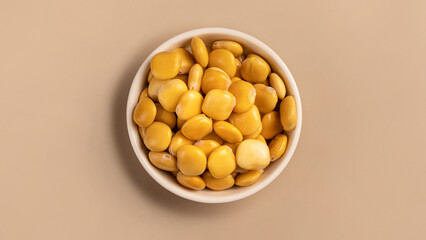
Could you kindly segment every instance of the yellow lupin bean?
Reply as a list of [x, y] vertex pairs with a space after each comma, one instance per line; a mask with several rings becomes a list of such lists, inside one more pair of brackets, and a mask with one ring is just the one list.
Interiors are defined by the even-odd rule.
[[238, 43], [234, 41], [226, 40], [218, 40], [220, 41], [216, 41], [212, 44], [212, 48], [213, 50], [218, 49], [225, 49], [229, 51], [236, 57], [242, 55], [243, 51], [243, 50], [242, 46]]
[[212, 131], [212, 120], [204, 115], [205, 114], [200, 114], [194, 116], [187, 120], [186, 121], [183, 125], [181, 129], [183, 135], [192, 140], [200, 140]]
[[229, 120], [233, 125], [237, 127], [244, 136], [249, 135], [254, 133], [258, 130], [261, 125], [261, 121], [259, 112], [256, 106], [254, 104], [247, 112], [241, 113], [232, 113], [229, 119]]
[[192, 55], [189, 51], [184, 48], [175, 48], [177, 49], [173, 49], [173, 50], [181, 55], [181, 66], [179, 72], [181, 74], [185, 74], [189, 73], [190, 69], [195, 63], [194, 59]]
[[207, 159], [203, 151], [199, 148], [193, 145], [185, 145], [180, 148], [179, 149], [177, 153], [177, 166], [181, 172], [188, 176], [196, 176], [201, 174], [205, 171], [207, 162]]
[[285, 131], [292, 131], [296, 126], [297, 119], [296, 104], [294, 99], [293, 96], [286, 96], [282, 101], [280, 105], [280, 117], [282, 126]]
[[148, 74], [147, 79], [148, 83], [150, 83], [153, 77], [151, 69]]
[[194, 64], [191, 68], [188, 77], [188, 89], [190, 90], [194, 90], [199, 92], [201, 88], [201, 84], [203, 77], [203, 68], [197, 63], [198, 64]]
[[252, 57], [247, 57], [242, 63], [241, 70], [240, 68], [240, 73], [243, 79], [252, 83], [260, 83], [264, 82], [267, 78], [271, 71], [269, 64], [266, 61], [259, 57], [255, 56], [250, 56]]
[[144, 143], [147, 148], [152, 151], [162, 151], [166, 150], [170, 143], [172, 135], [172, 132], [168, 125], [164, 123], [155, 121], [148, 127], [147, 128], [145, 132]]
[[236, 157], [236, 161], [239, 166], [244, 169], [251, 170], [257, 170], [262, 169], [269, 165], [270, 161], [270, 155], [268, 146], [263, 142], [259, 140], [255, 139], [248, 139], [242, 141], [239, 145], [237, 149]]
[[237, 143], [227, 143], [229, 142], [223, 144], [231, 148], [232, 151], [235, 155], [236, 153], [236, 151], [239, 144], [239, 142]]
[[152, 59], [150, 65], [152, 74], [155, 78], [164, 80], [173, 78], [178, 74], [181, 67], [181, 61], [182, 59], [180, 54], [176, 52], [172, 51], [168, 51], [170, 52], [161, 52], [156, 54]]
[[174, 79], [178, 79], [182, 80], [186, 85], [188, 81], [188, 74], [179, 74], [175, 77], [174, 78]]
[[194, 141], [189, 139], [183, 135], [181, 131], [179, 131], [175, 134], [174, 134], [172, 138], [168, 149], [169, 153], [173, 156], [177, 156], [177, 151], [178, 153], [179, 148], [185, 145], [191, 145], [195, 142]]
[[206, 157], [209, 157], [210, 153], [214, 150], [220, 146], [221, 145], [217, 142], [213, 140], [199, 140], [193, 144], [196, 146], [200, 148], [205, 153]]
[[263, 170], [251, 170], [245, 173], [240, 173], [235, 180], [235, 185], [240, 186], [249, 186], [254, 184], [260, 177], [263, 172]]
[[247, 170], [242, 168], [237, 165], [236, 169], [233, 171], [239, 173], [245, 173], [249, 171]]
[[[240, 69], [242, 65], [242, 64], [237, 58], [235, 59], [236, 65], [236, 71], [234, 77], [238, 77], [241, 78]], [[232, 79], [231, 80], [232, 82]]]
[[166, 111], [161, 105], [160, 103], [155, 103], [155, 105], [157, 109], [157, 113], [155, 118], [155, 122], [156, 121], [162, 122], [166, 124], [172, 129], [176, 126], [176, 117], [174, 113]]
[[178, 103], [176, 107], [176, 113], [179, 118], [183, 120], [186, 120], [196, 115], [201, 113], [201, 108], [203, 101], [203, 96], [198, 92], [194, 90], [190, 90], [183, 94]]
[[138, 99], [139, 102], [144, 98], [150, 97], [148, 95], [148, 88], [145, 88], [141, 93], [139, 97], [139, 101]]
[[179, 183], [183, 186], [190, 189], [197, 190], [201, 190], [205, 188], [205, 184], [203, 179], [199, 176], [188, 176], [182, 173], [183, 172], [178, 172], [176, 176]]
[[157, 111], [157, 109], [153, 101], [149, 98], [143, 98], [137, 105], [134, 111], [133, 115], [133, 119], [136, 124], [142, 127], [147, 127], [153, 123], [154, 122]]
[[256, 90], [256, 97], [255, 104], [258, 108], [260, 113], [268, 113], [274, 110], [278, 101], [278, 98], [276, 93], [274, 89], [271, 87], [261, 84], [255, 84], [254, 87]]
[[239, 113], [243, 113], [248, 111], [254, 105], [256, 97], [256, 91], [252, 84], [249, 83], [240, 79], [241, 81], [238, 80], [233, 82], [229, 88], [229, 90], [236, 99], [236, 104], [233, 110], [234, 112]]
[[192, 53], [197, 63], [199, 63], [203, 68], [207, 66], [209, 61], [209, 54], [206, 47], [205, 43], [203, 42], [201, 38], [197, 37], [193, 37], [191, 41], [191, 45]]
[[142, 127], [138, 126], [138, 131], [140, 135], [142, 140], [144, 140], [145, 137], [146, 127]]
[[204, 93], [207, 94], [210, 90], [215, 89], [228, 90], [229, 87], [231, 83], [231, 81], [228, 75], [222, 70], [216, 67], [209, 67], [204, 73], [201, 83], [201, 88]]
[[260, 136], [263, 129], [262, 123], [257, 130], [253, 133], [249, 135], [245, 135], [243, 136], [245, 140], [246, 139], [255, 139], [259, 136]]
[[160, 88], [158, 92], [158, 98], [160, 103], [163, 107], [166, 110], [170, 112], [174, 112], [179, 101], [183, 94], [187, 92], [187, 87], [185, 83], [181, 80], [177, 79], [172, 79], [174, 80], [169, 80], [162, 86]]
[[213, 89], [207, 93], [203, 102], [202, 109], [203, 113], [215, 120], [224, 120], [228, 119], [236, 103], [235, 97], [228, 91], [224, 90], [217, 89]]
[[283, 134], [279, 134], [272, 140], [271, 141], [268, 146], [270, 151], [271, 161], [274, 161], [280, 158], [284, 153], [286, 149], [287, 145], [287, 136]]
[[168, 171], [176, 171], [178, 170], [177, 165], [176, 158], [166, 152], [154, 152], [150, 151], [149, 154], [149, 159], [152, 164], [156, 167], [163, 170]]
[[211, 51], [209, 55], [209, 67], [216, 67], [222, 69], [230, 78], [234, 77], [236, 70], [236, 64], [234, 55], [229, 51], [224, 49], [217, 49], [212, 51]]
[[218, 121], [213, 124], [214, 131], [218, 134], [217, 135], [229, 143], [237, 143], [242, 141], [243, 137], [240, 131], [235, 126], [230, 123], [226, 121]]
[[203, 179], [206, 185], [209, 189], [218, 191], [220, 190], [224, 190], [230, 188], [234, 185], [235, 181], [231, 174], [219, 179], [214, 178], [209, 171], [206, 171], [202, 176]]
[[263, 127], [261, 134], [265, 139], [271, 139], [275, 137], [275, 136], [283, 131], [283, 128], [280, 121], [280, 115], [278, 111], [272, 111], [272, 112], [265, 114], [262, 118], [262, 129]]
[[[231, 80], [231, 86], [232, 84], [233, 83], [237, 81], [239, 81], [243, 80], [239, 77], [233, 77]], [[228, 90], [229, 90], [229, 89], [228, 88]]]
[[181, 129], [186, 120], [185, 120], [178, 118], [177, 119], [177, 125], [178, 129]]
[[163, 85], [163, 84], [167, 83], [167, 80], [161, 80], [154, 78], [153, 78], [150, 83], [148, 87], [148, 93], [149, 97], [155, 101], [158, 101], [158, 94], [159, 90]]
[[265, 143], [266, 145], [267, 143], [265, 139], [262, 135], [260, 135], [256, 138], [254, 138], [261, 141]]
[[212, 132], [207, 135], [201, 139], [204, 140], [213, 140], [217, 142], [221, 145], [224, 143], [224, 140], [217, 135], [213, 130]]
[[269, 77], [269, 81], [272, 88], [274, 88], [277, 94], [278, 98], [282, 100], [285, 97], [286, 93], [286, 89], [285, 85], [283, 81], [279, 75], [275, 73], [271, 73]]
[[236, 166], [235, 156], [233, 153], [231, 148], [227, 146], [220, 146], [210, 153], [207, 164], [207, 166], [211, 174], [214, 178], [222, 178], [230, 174], [235, 170]]

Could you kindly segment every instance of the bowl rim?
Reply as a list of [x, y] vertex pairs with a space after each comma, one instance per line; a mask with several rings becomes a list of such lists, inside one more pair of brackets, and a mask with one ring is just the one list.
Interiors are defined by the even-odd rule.
[[[299, 90], [291, 73], [287, 66], [279, 55], [267, 45], [258, 39], [248, 34], [232, 29], [226, 28], [211, 27], [207, 28], [200, 28], [187, 31], [176, 35], [165, 41], [152, 51], [150, 55], [145, 59], [139, 68], [133, 80], [129, 90], [126, 106], [126, 120], [129, 137], [133, 150], [142, 166], [154, 180], [167, 190], [183, 198], [197, 202], [208, 203], [224, 203], [239, 200], [250, 196], [264, 188], [277, 178], [289, 163], [297, 147], [301, 132], [302, 124], [302, 107]], [[164, 46], [170, 45], [183, 39], [191, 38], [202, 34], [222, 34], [235, 36], [253, 44], [264, 50], [276, 63], [277, 67], [283, 71], [287, 80], [286, 87], [292, 89], [292, 95], [295, 99], [297, 112], [297, 121], [291, 141], [288, 142], [285, 156], [283, 155], [278, 161], [284, 158], [273, 172], [263, 181], [254, 187], [234, 194], [211, 197], [209, 196], [197, 195], [197, 191], [193, 191], [191, 194], [166, 182], [164, 177], [153, 171], [150, 165], [149, 159], [144, 154], [142, 148], [137, 142], [134, 136], [135, 131], [139, 132], [133, 121], [134, 99], [140, 96], [132, 96], [132, 91], [136, 86], [138, 81], [140, 81], [143, 70], [148, 67], [151, 59], [158, 52], [163, 51]]]

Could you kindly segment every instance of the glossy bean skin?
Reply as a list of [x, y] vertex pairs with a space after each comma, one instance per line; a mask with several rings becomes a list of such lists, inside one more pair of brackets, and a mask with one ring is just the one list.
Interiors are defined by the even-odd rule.
[[243, 113], [248, 111], [254, 105], [256, 98], [256, 90], [253, 86], [253, 85], [245, 81], [239, 80], [237, 80], [232, 83], [229, 88], [229, 92], [231, 92], [236, 99], [236, 104], [233, 110], [234, 112], [239, 113]]
[[297, 113], [295, 100], [294, 100], [293, 96], [286, 96], [282, 101], [280, 105], [280, 120], [284, 130], [287, 131], [291, 131], [296, 127], [297, 117]]
[[207, 188], [211, 189], [216, 191], [223, 190], [230, 188], [234, 185], [235, 181], [231, 174], [219, 179], [214, 178], [209, 171], [206, 171], [202, 176]]
[[213, 126], [212, 120], [205, 115], [203, 114], [199, 114], [192, 117], [186, 121], [183, 125], [181, 130], [183, 134], [183, 135], [192, 140], [199, 140], [201, 139], [211, 132], [212, 132]]
[[179, 149], [177, 153], [177, 166], [179, 170], [183, 173], [188, 176], [197, 176], [201, 174], [205, 171], [207, 163], [207, 159], [203, 151], [199, 148], [193, 145], [185, 145], [180, 148]]
[[178, 103], [183, 94], [185, 94], [188, 90], [186, 85], [182, 80], [176, 79], [172, 79], [174, 80], [168, 80], [165, 84], [161, 86], [158, 92], [158, 98], [160, 103], [163, 107], [166, 110], [170, 112], [175, 112]]
[[190, 69], [195, 63], [195, 61], [192, 55], [189, 51], [184, 48], [175, 48], [177, 49], [173, 49], [173, 50], [181, 55], [181, 66], [179, 72], [181, 74], [185, 74], [189, 73]]
[[182, 173], [183, 172], [178, 172], [176, 176], [179, 183], [183, 186], [190, 189], [197, 190], [201, 190], [205, 188], [205, 184], [203, 179], [199, 176], [188, 176]]
[[226, 141], [226, 142], [233, 143], [237, 143], [242, 141], [243, 137], [240, 131], [235, 126], [230, 123], [226, 121], [218, 121], [213, 124], [214, 131], [218, 134], [219, 138], [220, 137]]
[[172, 135], [171, 129], [165, 123], [159, 122], [154, 121], [146, 130], [145, 132], [144, 143], [147, 148], [152, 151], [156, 151], [159, 152], [163, 151], [167, 149], [170, 143]]
[[261, 113], [268, 113], [274, 110], [278, 101], [278, 98], [275, 90], [271, 87], [267, 86], [263, 84], [255, 84], [254, 87], [256, 91], [256, 95], [255, 104]]
[[201, 84], [203, 77], [203, 73], [204, 75], [203, 69], [199, 63], [195, 64], [191, 67], [188, 77], [188, 89], [190, 90], [194, 90], [198, 92], [199, 92], [201, 88]]
[[242, 113], [232, 113], [229, 119], [230, 123], [231, 123], [238, 128], [243, 135], [249, 135], [254, 133], [258, 130], [261, 125], [261, 121], [259, 112], [256, 106], [254, 104], [250, 109], [249, 111]]
[[229, 87], [231, 83], [231, 81], [228, 75], [222, 70], [216, 67], [209, 67], [204, 73], [201, 83], [201, 87], [202, 91], [206, 94], [211, 90], [215, 89], [228, 90]]
[[241, 45], [237, 42], [228, 40], [218, 40], [220, 41], [216, 41], [212, 44], [212, 48], [213, 50], [218, 49], [225, 49], [231, 52], [235, 57], [239, 56], [243, 54], [243, 49]]
[[280, 121], [280, 113], [277, 111], [272, 111], [272, 112], [265, 114], [262, 118], [262, 130], [261, 135], [266, 139], [271, 139], [275, 137], [275, 136], [283, 131], [283, 128]]
[[155, 117], [157, 113], [157, 109], [153, 101], [149, 98], [143, 98], [137, 105], [134, 111], [133, 116], [133, 121], [138, 125], [142, 127], [147, 127], [153, 123], [155, 119]]
[[150, 64], [153, 77], [163, 80], [168, 79], [170, 79], [174, 77], [178, 74], [181, 67], [181, 61], [182, 59], [180, 54], [176, 52], [172, 51], [168, 51], [170, 52], [161, 52], [156, 54], [152, 59]]
[[221, 146], [217, 148], [212, 152], [210, 154], [207, 165], [209, 170], [211, 174], [214, 178], [222, 178], [230, 174], [235, 170], [236, 166], [235, 156], [233, 153], [231, 148], [227, 146]]
[[222, 69], [230, 78], [234, 77], [236, 70], [236, 64], [234, 55], [229, 51], [224, 49], [215, 49], [217, 50], [212, 50], [209, 55], [209, 67], [216, 67]]
[[228, 91], [224, 90], [217, 89], [213, 89], [206, 94], [202, 107], [203, 113], [215, 120], [224, 120], [228, 119], [236, 103], [235, 97]]
[[235, 185], [240, 186], [249, 186], [254, 184], [260, 177], [263, 172], [263, 170], [251, 170], [245, 173], [240, 173], [237, 177], [235, 181]]
[[286, 88], [284, 83], [282, 79], [279, 75], [275, 73], [271, 73], [269, 77], [269, 81], [272, 88], [274, 88], [277, 94], [278, 98], [282, 100], [285, 97], [286, 93]]
[[176, 107], [176, 113], [179, 118], [183, 120], [186, 120], [192, 117], [201, 113], [201, 108], [203, 101], [204, 100], [202, 95], [198, 92], [193, 90], [188, 90], [190, 91], [185, 92], [180, 99]]
[[268, 146], [270, 151], [271, 161], [274, 161], [280, 158], [284, 153], [286, 149], [288, 140], [287, 136], [283, 134], [278, 134], [280, 135], [275, 136], [275, 138], [270, 142]]
[[194, 37], [191, 41], [191, 45], [192, 53], [197, 63], [199, 63], [202, 68], [203, 66], [203, 68], [207, 66], [209, 61], [209, 54], [206, 46], [202, 39], [198, 37]]
[[152, 164], [156, 167], [163, 170], [168, 171], [176, 171], [178, 170], [176, 162], [176, 158], [166, 152], [156, 152], [150, 151], [149, 154], [149, 159]]
[[257, 56], [255, 56], [251, 55], [253, 56], [248, 56], [242, 63], [241, 70], [240, 68], [240, 73], [243, 79], [249, 82], [254, 83], [260, 83], [264, 82], [267, 78], [271, 71], [269, 64], [264, 60]]

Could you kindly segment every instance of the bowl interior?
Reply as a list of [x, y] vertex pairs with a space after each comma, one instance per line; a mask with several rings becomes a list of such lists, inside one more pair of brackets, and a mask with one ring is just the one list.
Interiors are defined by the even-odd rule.
[[[127, 124], [129, 132], [129, 136], [134, 150], [139, 160], [148, 173], [160, 184], [170, 191], [180, 196], [194, 201], [210, 203], [216, 203], [234, 201], [248, 196], [260, 190], [274, 180], [282, 171], [289, 161], [295, 150], [300, 135], [302, 118], [301, 104], [298, 90], [294, 80], [290, 72], [285, 64], [275, 52], [262, 42], [244, 33], [233, 30], [221, 28], [204, 28], [190, 31], [180, 34], [168, 40], [161, 45], [150, 54], [141, 66], [134, 79], [130, 89], [127, 106]], [[132, 120], [133, 110], [137, 103], [140, 93], [148, 84], [146, 80], [149, 70], [149, 64], [153, 56], [157, 53], [179, 47], [185, 47], [189, 49], [191, 38], [195, 36], [201, 37], [206, 44], [210, 44], [216, 40], [233, 40], [239, 42], [245, 50], [245, 54], [251, 53], [255, 53], [263, 57], [271, 65], [272, 71], [280, 75], [285, 82], [287, 90], [287, 94], [294, 96], [296, 102], [298, 118], [296, 128], [292, 131], [286, 133], [288, 137], [288, 143], [286, 151], [281, 158], [271, 163], [265, 170], [261, 177], [254, 185], [246, 187], [234, 187], [230, 189], [222, 191], [212, 191], [207, 189], [200, 191], [189, 190], [181, 186], [171, 174], [155, 168], [149, 161], [148, 156], [148, 151], [144, 146], [138, 132], [137, 126]]]

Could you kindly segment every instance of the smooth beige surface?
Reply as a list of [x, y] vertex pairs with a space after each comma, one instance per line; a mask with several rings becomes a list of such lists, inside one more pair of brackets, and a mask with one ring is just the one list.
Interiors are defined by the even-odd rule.
[[[198, 237], [212, 239], [426, 239], [426, 125], [426, 5], [424, 1], [273, 1], [214, 1], [203, 7], [199, 1], [67, 1], [2, 1], [0, 7], [0, 239], [185, 239]], [[246, 199], [227, 204], [211, 205], [191, 202], [175, 196], [163, 189], [148, 176], [132, 152], [125, 126], [125, 108], [128, 89], [135, 73], [146, 56], [163, 41], [181, 32], [195, 28], [216, 26], [234, 28], [261, 39], [281, 55], [296, 79], [301, 94], [304, 113], [302, 136], [294, 157], [281, 176], [265, 189]]]

